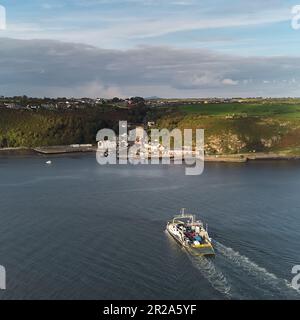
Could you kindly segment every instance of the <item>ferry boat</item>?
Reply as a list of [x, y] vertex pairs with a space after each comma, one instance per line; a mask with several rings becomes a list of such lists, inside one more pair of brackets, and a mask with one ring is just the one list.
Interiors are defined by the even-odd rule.
[[167, 230], [170, 235], [180, 244], [184, 247], [193, 251], [193, 253], [205, 256], [214, 256], [215, 254], [214, 249], [212, 244], [212, 240], [209, 236], [208, 231], [208, 227], [205, 228], [203, 222], [196, 220], [195, 216], [190, 214], [185, 214], [185, 209], [182, 209], [181, 214], [182, 215], [174, 216], [172, 220], [167, 223]]

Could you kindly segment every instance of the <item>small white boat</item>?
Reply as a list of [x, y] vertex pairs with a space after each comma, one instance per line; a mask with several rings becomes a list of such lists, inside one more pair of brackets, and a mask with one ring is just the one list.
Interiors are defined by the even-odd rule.
[[51, 165], [52, 163], [52, 161], [50, 160], [46, 162], [47, 165]]
[[172, 220], [167, 223], [167, 230], [172, 237], [180, 244], [184, 247], [193, 251], [194, 253], [205, 256], [214, 256], [215, 254], [212, 243], [212, 240], [209, 236], [207, 229], [200, 220], [196, 220], [194, 215], [185, 214], [183, 208], [181, 215], [175, 216]]

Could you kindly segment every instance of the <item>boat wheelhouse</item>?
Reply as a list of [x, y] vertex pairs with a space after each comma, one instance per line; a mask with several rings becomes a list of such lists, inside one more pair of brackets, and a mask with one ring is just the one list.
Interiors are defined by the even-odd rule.
[[174, 216], [172, 220], [168, 222], [167, 226], [167, 230], [172, 237], [179, 243], [186, 248], [189, 249], [198, 254], [207, 256], [208, 255], [212, 256], [215, 254], [212, 243], [212, 240], [209, 236], [208, 231], [208, 226], [204, 227], [204, 225], [202, 221], [196, 219], [195, 215], [185, 214], [185, 209], [182, 209], [181, 215]]

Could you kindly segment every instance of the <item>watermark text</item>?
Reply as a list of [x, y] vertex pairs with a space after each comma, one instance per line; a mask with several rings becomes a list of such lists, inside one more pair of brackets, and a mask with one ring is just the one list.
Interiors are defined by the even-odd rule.
[[6, 271], [4, 267], [0, 265], [0, 290], [6, 290]]
[[294, 278], [292, 280], [292, 287], [296, 290], [300, 291], [300, 265], [295, 265], [292, 270], [292, 274], [295, 274]]
[[6, 30], [6, 10], [4, 6], [0, 5], [0, 30]]
[[181, 129], [174, 129], [170, 131], [167, 129], [152, 129], [147, 133], [143, 126], [139, 126], [129, 130], [128, 125], [126, 121], [119, 121], [119, 132], [118, 136], [112, 129], [103, 129], [98, 131], [96, 139], [98, 143], [97, 156], [97, 161], [100, 165], [131, 164], [147, 164], [151, 165], [164, 164], [168, 164], [172, 163], [181, 165], [182, 164], [186, 165], [185, 171], [186, 175], [202, 175], [204, 168], [204, 129], [198, 129], [194, 130], [190, 129], [179, 130]]

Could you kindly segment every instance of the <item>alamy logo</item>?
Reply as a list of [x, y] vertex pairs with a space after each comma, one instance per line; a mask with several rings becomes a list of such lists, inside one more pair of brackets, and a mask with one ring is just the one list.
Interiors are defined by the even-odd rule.
[[6, 10], [4, 6], [0, 5], [0, 30], [5, 30], [6, 28]]
[[6, 288], [6, 271], [4, 267], [0, 265], [0, 290], [5, 290]]
[[299, 30], [300, 28], [300, 5], [295, 5], [292, 9], [291, 14], [292, 12], [292, 18], [291, 25], [294, 30]]
[[300, 289], [300, 265], [295, 265], [292, 270], [292, 274], [296, 274], [296, 275], [292, 280], [292, 287], [297, 290], [299, 291]]
[[179, 129], [173, 129], [171, 132], [166, 129], [159, 130], [155, 129], [150, 129], [150, 137], [143, 125], [136, 126], [129, 130], [127, 121], [119, 121], [119, 136], [112, 129], [103, 129], [98, 131], [96, 139], [98, 143], [97, 156], [97, 160], [100, 165], [113, 164], [149, 164], [154, 165], [161, 164], [170, 164], [172, 159], [174, 164], [183, 164], [183, 160], [187, 166], [185, 169], [187, 175], [199, 175], [203, 173], [204, 167], [204, 129], [196, 129], [195, 136], [192, 129], [185, 129], [182, 131]]

